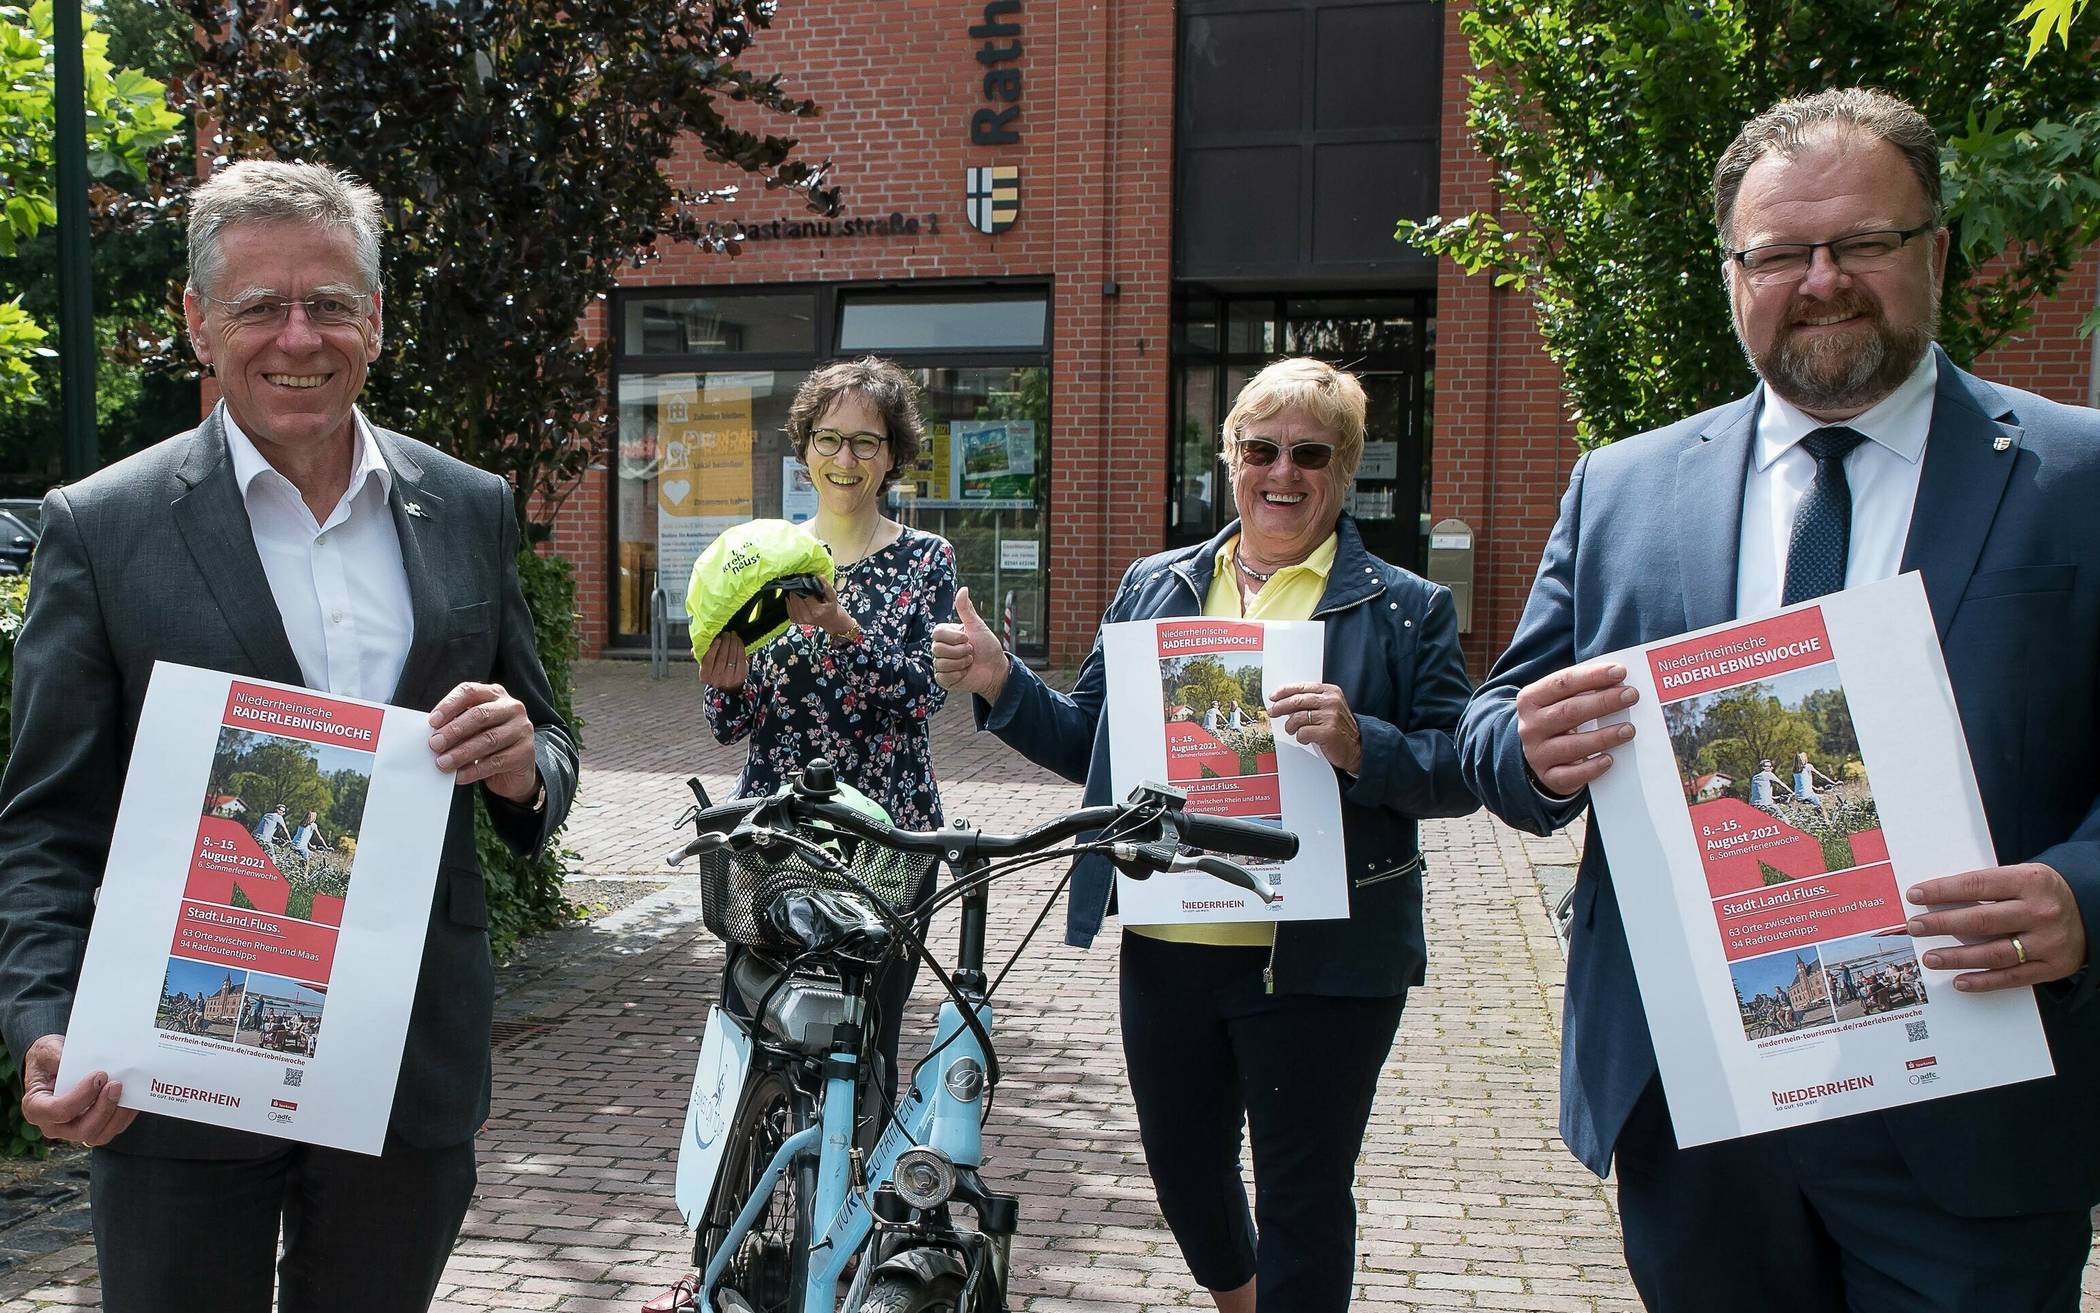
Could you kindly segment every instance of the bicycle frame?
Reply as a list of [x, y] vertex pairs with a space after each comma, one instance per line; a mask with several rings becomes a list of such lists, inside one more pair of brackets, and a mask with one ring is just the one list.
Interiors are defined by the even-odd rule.
[[[952, 999], [941, 1007], [935, 1042], [938, 1053], [922, 1067], [866, 1162], [867, 1186], [857, 1189], [853, 1180], [852, 1141], [857, 1099], [858, 1057], [850, 1050], [829, 1055], [820, 1120], [787, 1139], [766, 1166], [744, 1207], [711, 1256], [698, 1303], [705, 1309], [716, 1309], [715, 1292], [729, 1260], [758, 1219], [782, 1175], [813, 1154], [818, 1160], [812, 1245], [802, 1313], [831, 1313], [837, 1304], [841, 1279], [852, 1256], [861, 1250], [874, 1226], [868, 1196], [891, 1178], [898, 1156], [919, 1144], [942, 1150], [960, 1171], [982, 1167], [981, 1106], [985, 1055]], [[980, 1022], [989, 1034], [994, 1016], [989, 1004], [975, 1003]]]
[[[696, 1305], [721, 1313], [715, 1294], [729, 1261], [759, 1218], [782, 1176], [815, 1154], [817, 1165], [810, 1258], [801, 1313], [833, 1313], [846, 1266], [866, 1243], [876, 1223], [869, 1204], [874, 1191], [891, 1181], [899, 1155], [919, 1145], [941, 1150], [960, 1173], [970, 1177], [983, 1165], [982, 1104], [986, 1091], [987, 1056], [954, 999], [942, 1003], [933, 1047], [865, 1162], [865, 1185], [857, 1185], [853, 1142], [859, 1090], [859, 1044], [864, 1004], [854, 995], [827, 1061], [819, 1121], [789, 1137], [772, 1156], [735, 1220], [711, 1253]], [[992, 1033], [994, 1012], [984, 995], [983, 953], [989, 894], [981, 884], [963, 897], [956, 981], [987, 1036]], [[964, 879], [983, 867], [981, 858], [955, 863]]]

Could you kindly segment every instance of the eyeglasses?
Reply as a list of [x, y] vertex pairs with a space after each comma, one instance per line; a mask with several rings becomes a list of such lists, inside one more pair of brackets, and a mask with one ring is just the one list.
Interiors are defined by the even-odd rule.
[[1741, 250], [1724, 249], [1724, 254], [1741, 268], [1752, 286], [1761, 288], [1795, 283], [1803, 279], [1811, 268], [1816, 249], [1828, 249], [1835, 264], [1846, 273], [1873, 271], [1889, 265], [1910, 240], [1938, 229], [1935, 222], [1929, 221], [1907, 230], [1872, 230], [1825, 242], [1769, 244]]
[[233, 300], [204, 296], [205, 300], [225, 308], [229, 319], [239, 328], [281, 328], [288, 320], [293, 304], [301, 307], [308, 322], [316, 327], [342, 327], [360, 322], [370, 314], [371, 293], [328, 292], [298, 299], [263, 296]]
[[1283, 445], [1264, 439], [1240, 437], [1236, 441], [1236, 449], [1242, 462], [1249, 466], [1260, 468], [1271, 466], [1283, 455], [1287, 455], [1291, 463], [1301, 470], [1315, 471], [1327, 468], [1335, 453], [1335, 444], [1323, 442], [1305, 442]]
[[811, 447], [819, 454], [829, 456], [838, 454], [842, 447], [849, 447], [856, 458], [863, 461], [875, 458], [885, 447], [887, 440], [884, 436], [866, 432], [857, 432], [849, 435], [835, 430], [822, 429], [811, 432], [809, 442]]

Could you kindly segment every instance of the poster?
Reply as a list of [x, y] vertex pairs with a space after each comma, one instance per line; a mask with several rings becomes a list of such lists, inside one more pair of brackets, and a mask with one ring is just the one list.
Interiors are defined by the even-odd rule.
[[752, 1039], [743, 1022], [718, 1007], [710, 1007], [676, 1162], [674, 1198], [689, 1230], [696, 1229], [710, 1199], [728, 1147], [729, 1134], [738, 1110], [752, 1051]]
[[726, 530], [754, 518], [753, 467], [755, 440], [751, 386], [741, 380], [729, 384], [710, 376], [705, 387], [667, 388], [659, 393], [658, 552], [658, 583], [682, 609], [693, 564], [707, 547]]
[[951, 422], [949, 456], [952, 483], [949, 497], [961, 504], [978, 509], [1024, 509], [1034, 507], [1036, 492], [1035, 467], [1036, 428], [1034, 420], [959, 420]]
[[1264, 710], [1276, 686], [1321, 679], [1323, 623], [1193, 619], [1120, 622], [1103, 627], [1113, 793], [1120, 800], [1141, 782], [1161, 782], [1186, 792], [1188, 811], [1257, 820], [1289, 829], [1300, 837], [1299, 855], [1287, 863], [1241, 862], [1268, 879], [1278, 898], [1267, 905], [1245, 892], [1201, 873], [1169, 873], [1138, 882], [1118, 875], [1118, 913], [1127, 925], [1347, 918], [1349, 911], [1338, 786], [1333, 769], [1315, 748], [1295, 742]]
[[389, 1119], [454, 785], [428, 749], [428, 714], [162, 662], [156, 664], [142, 712], [58, 1079], [64, 1089], [96, 1069], [123, 1083], [126, 1107], [366, 1153], [379, 1154]]
[[813, 519], [818, 511], [818, 495], [810, 470], [795, 456], [783, 456], [782, 461], [782, 497], [781, 518], [793, 523], [799, 524]]
[[1948, 973], [1924, 968], [1921, 953], [1952, 939], [1912, 940], [1903, 892], [1922, 880], [1997, 864], [1926, 599], [1915, 573], [1774, 613], [1615, 654], [1641, 700], [1603, 723], [1631, 719], [1637, 735], [1591, 789], [1680, 1147], [2048, 1076], [2053, 1068], [2031, 990], [1961, 994]]

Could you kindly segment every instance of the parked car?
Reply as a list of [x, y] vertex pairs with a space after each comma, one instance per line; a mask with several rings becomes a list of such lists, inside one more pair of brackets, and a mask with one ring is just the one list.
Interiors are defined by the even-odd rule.
[[0, 575], [17, 575], [27, 571], [40, 533], [40, 502], [28, 499], [0, 499]]

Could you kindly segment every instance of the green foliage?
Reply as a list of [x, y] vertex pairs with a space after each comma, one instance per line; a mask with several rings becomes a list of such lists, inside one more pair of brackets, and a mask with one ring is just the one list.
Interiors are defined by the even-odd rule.
[[2028, 66], [2000, 11], [1963, 0], [1921, 0], [1897, 10], [1859, 0], [1785, 6], [1759, 0], [1629, 6], [1596, 0], [1481, 0], [1462, 20], [1475, 66], [1467, 118], [1477, 146], [1493, 163], [1503, 211], [1400, 222], [1395, 236], [1535, 296], [1541, 339], [1562, 371], [1578, 438], [1589, 447], [1668, 422], [1746, 392], [1754, 379], [1733, 336], [1710, 193], [1713, 164], [1745, 120], [1784, 96], [1838, 86], [1877, 85], [1917, 105], [1942, 133], [1953, 232], [1941, 342], [1964, 364], [2027, 321], [2034, 301], [2052, 295], [2100, 228], [2100, 192], [2091, 178], [2100, 149], [2100, 78], [2092, 45]]
[[[49, 387], [52, 353], [44, 344], [48, 330], [36, 321], [55, 312], [55, 246], [49, 228], [58, 218], [55, 194], [55, 75], [51, 0], [39, 0], [28, 8], [0, 5], [0, 295], [12, 299], [0, 308], [0, 405], [9, 412], [33, 406]], [[169, 142], [182, 120], [165, 103], [165, 85], [135, 69], [117, 66], [110, 57], [110, 39], [91, 12], [83, 14], [83, 62], [89, 175], [108, 199], [111, 184], [133, 184], [147, 177], [149, 153]], [[50, 288], [48, 295], [29, 294], [34, 284]]]
[[2070, 44], [2070, 28], [2074, 20], [2083, 13], [2089, 0], [2030, 0], [2015, 18], [2030, 23], [2025, 61], [2031, 64], [2046, 46], [2051, 37], [2055, 36], [2067, 51]]
[[[560, 849], [558, 833], [540, 853], [528, 859], [518, 857], [496, 836], [483, 803], [476, 801], [476, 843], [486, 882], [492, 948], [499, 960], [508, 955], [520, 940], [538, 931], [564, 924], [578, 913], [563, 897], [563, 861], [574, 854]], [[564, 559], [526, 549], [518, 555], [518, 568], [526, 600], [534, 619], [535, 636], [557, 707], [575, 734], [582, 732], [572, 704], [576, 644], [574, 634], [575, 583], [572, 569]]]
[[[27, 589], [26, 576], [0, 576], [0, 766], [4, 766], [6, 754], [11, 744], [11, 697], [14, 647], [22, 625]], [[0, 1156], [13, 1157], [44, 1153], [46, 1146], [39, 1131], [21, 1118], [20, 1104], [22, 1089], [19, 1068], [14, 1057], [0, 1045]]]
[[739, 62], [773, 11], [765, 0], [519, 0], [433, 4], [425, 0], [326, 0], [283, 8], [277, 0], [183, 0], [205, 35], [196, 90], [200, 110], [222, 127], [209, 148], [220, 157], [264, 155], [326, 163], [349, 171], [382, 194], [389, 224], [383, 287], [387, 333], [365, 398], [375, 416], [512, 480], [521, 508], [558, 501], [606, 447], [605, 381], [613, 342], [580, 333], [585, 317], [610, 298], [621, 270], [651, 258], [660, 239], [733, 249], [736, 232], [702, 216], [701, 207], [724, 192], [679, 186], [666, 171], [675, 154], [703, 159], [725, 179], [746, 175], [805, 193], [814, 209], [837, 209], [821, 169], [790, 158], [795, 141], [732, 126], [717, 101], [740, 101], [739, 119], [812, 116], [817, 109]]

